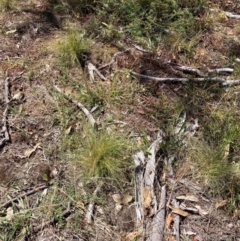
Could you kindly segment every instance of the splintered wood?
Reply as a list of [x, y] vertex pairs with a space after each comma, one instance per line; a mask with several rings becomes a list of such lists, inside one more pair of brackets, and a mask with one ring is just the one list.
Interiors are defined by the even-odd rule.
[[1, 132], [3, 136], [3, 138], [4, 139], [0, 140], [0, 148], [2, 148], [6, 143], [10, 141], [10, 136], [8, 130], [7, 118], [9, 107], [9, 98], [10, 94], [9, 85], [9, 78], [8, 76], [5, 80], [5, 94], [4, 92], [5, 98], [5, 110], [3, 111], [2, 120], [2, 130]]
[[[170, 156], [157, 155], [160, 148], [160, 144], [164, 142], [164, 133], [160, 131], [157, 138], [150, 146], [147, 153], [148, 153], [146, 158], [142, 149], [133, 156], [135, 167], [135, 205], [137, 220], [138, 231], [141, 232], [143, 241], [162, 241], [164, 238], [165, 222], [169, 227], [172, 221], [173, 223], [173, 233], [177, 241], [180, 240], [179, 228], [180, 216], [186, 217], [189, 213], [180, 209], [178, 201], [174, 200], [170, 206], [170, 200], [166, 202], [167, 193], [165, 176], [164, 169], [160, 170], [156, 167], [159, 162], [163, 163], [168, 171], [167, 176], [173, 178], [174, 178], [172, 164], [175, 158], [174, 154], [168, 155]], [[172, 138], [179, 142], [183, 146], [187, 146], [187, 137], [194, 135], [196, 130], [196, 125], [198, 128], [198, 122], [196, 119], [193, 124], [186, 123], [186, 113], [182, 113], [174, 130]], [[167, 211], [166, 207], [174, 218], [171, 218], [171, 221], [165, 220]], [[193, 196], [181, 196], [177, 199], [183, 199], [190, 198], [196, 200]], [[171, 199], [171, 195], [169, 195], [169, 199]]]

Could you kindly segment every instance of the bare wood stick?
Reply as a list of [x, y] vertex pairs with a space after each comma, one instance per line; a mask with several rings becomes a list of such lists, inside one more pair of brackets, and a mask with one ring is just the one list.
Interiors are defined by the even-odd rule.
[[10, 94], [9, 85], [9, 79], [11, 78], [7, 77], [5, 80], [5, 97], [6, 107], [3, 113], [2, 124], [2, 131], [0, 132], [4, 133], [4, 137], [0, 142], [0, 147], [2, 147], [4, 146], [6, 142], [10, 141], [10, 136], [8, 131], [7, 118], [8, 111], [9, 107], [9, 102], [10, 102], [9, 98]]
[[[181, 82], [185, 83], [191, 81], [187, 78], [168, 78], [170, 77], [162, 78], [156, 77], [145, 75], [139, 74], [135, 72], [131, 71], [130, 74], [136, 77], [151, 80], [165, 83], [174, 82]], [[209, 81], [216, 82], [224, 83], [226, 79], [215, 77], [211, 78], [193, 78], [190, 80], [198, 82], [203, 82], [207, 80]]]
[[143, 202], [142, 198], [143, 190], [143, 179], [144, 171], [145, 157], [143, 151], [138, 151], [133, 157], [135, 165], [134, 181], [135, 191], [135, 206], [137, 218], [137, 222], [139, 225], [139, 221], [143, 220], [144, 218]]
[[[219, 11], [225, 14], [227, 17], [232, 18], [240, 19], [240, 15], [239, 14], [231, 13], [233, 12], [223, 11], [221, 10]], [[211, 8], [210, 11], [213, 12], [219, 12], [217, 9], [215, 9]]]
[[[89, 203], [88, 209], [86, 215], [87, 223], [90, 224], [92, 222], [93, 212], [94, 207], [95, 203], [95, 201], [93, 200]], [[102, 183], [99, 183], [95, 190], [94, 189], [93, 195], [92, 197], [94, 198], [97, 194], [101, 188], [102, 187]]]
[[230, 68], [217, 68], [215, 69], [211, 69], [206, 72], [210, 73], [223, 74], [232, 74], [234, 71], [234, 69]]
[[[180, 241], [180, 229], [179, 231], [180, 223], [180, 216], [177, 214], [175, 214], [174, 221], [174, 228], [173, 226], [174, 230], [174, 233], [176, 237], [176, 241]], [[174, 208], [179, 208], [179, 203], [174, 199], [172, 203]]]
[[58, 86], [54, 85], [54, 88], [60, 93], [64, 95], [64, 97], [70, 101], [75, 104], [82, 110], [89, 120], [89, 121], [94, 128], [98, 127], [97, 126], [97, 124], [91, 113], [89, 112], [87, 108], [83, 107], [85, 106], [76, 100], [74, 99], [73, 99], [63, 92], [63, 90], [61, 90]]
[[233, 18], [240, 19], [240, 15], [233, 13], [225, 11], [224, 10], [225, 15], [230, 18]]
[[88, 62], [88, 65], [87, 65], [90, 77], [90, 80], [93, 81], [94, 81], [94, 70], [100, 78], [105, 81], [107, 80], [100, 72], [92, 63]]
[[155, 216], [153, 220], [153, 224], [152, 231], [151, 240], [154, 241], [161, 241], [163, 240], [165, 224], [165, 215], [166, 209], [165, 211], [166, 203], [166, 185], [164, 185], [161, 189], [161, 194], [160, 201], [157, 214]]
[[105, 68], [113, 64], [117, 56], [121, 54], [129, 52], [129, 49], [124, 50], [126, 51], [122, 51], [114, 53], [114, 54], [110, 62], [99, 67], [98, 69], [100, 69], [100, 70]]
[[205, 76], [205, 75], [201, 70], [193, 68], [186, 66], [176, 66], [176, 70], [177, 69], [190, 74], [194, 74], [201, 77]]
[[201, 70], [186, 66], [176, 66], [177, 69], [190, 74], [194, 74], [201, 77], [206, 77], [207, 75], [206, 76], [207, 72], [209, 74], [232, 74], [234, 70], [235, 69], [229, 68], [222, 68], [210, 69], [206, 71], [206, 73], [203, 72], [205, 71], [201, 71]]
[[20, 199], [21, 198], [32, 195], [33, 194], [46, 188], [49, 187], [49, 184], [46, 184], [42, 185], [31, 190], [16, 197], [6, 202], [0, 206], [0, 209], [9, 207], [12, 203]]
[[144, 49], [140, 46], [136, 44], [132, 44], [136, 49], [144, 53], [149, 53], [150, 51]]

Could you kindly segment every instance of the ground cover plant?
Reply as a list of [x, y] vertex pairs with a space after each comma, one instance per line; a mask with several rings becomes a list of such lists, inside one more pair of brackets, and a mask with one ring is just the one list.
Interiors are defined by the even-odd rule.
[[[158, 240], [240, 240], [240, 192], [239, 141], [240, 137], [239, 86], [239, 19], [240, 9], [236, 1], [200, 0], [151, 0], [112, 0], [94, 1], [78, 0], [0, 1], [0, 41], [2, 48], [0, 52], [1, 113], [0, 200], [0, 240], [122, 240], [131, 241], [152, 238], [149, 227], [154, 226], [155, 217], [164, 209], [164, 230]], [[141, 179], [154, 174], [153, 189], [145, 189], [141, 196]], [[166, 191], [166, 205], [158, 211], [155, 205], [164, 192], [163, 186]], [[139, 204], [141, 200], [144, 219], [139, 221]], [[148, 167], [151, 157], [156, 159], [154, 170]], [[134, 159], [140, 152], [142, 156], [138, 160]], [[180, 204], [175, 207], [174, 200]], [[179, 224], [176, 230], [177, 219]]]

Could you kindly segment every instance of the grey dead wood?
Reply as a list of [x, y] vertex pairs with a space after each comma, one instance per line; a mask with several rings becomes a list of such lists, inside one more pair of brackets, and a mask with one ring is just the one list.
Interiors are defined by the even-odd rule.
[[134, 176], [135, 176], [134, 180], [135, 194], [135, 204], [137, 219], [137, 225], [139, 225], [144, 218], [143, 201], [142, 195], [143, 193], [143, 187], [144, 183], [143, 182], [143, 178], [145, 166], [145, 157], [143, 151], [138, 151], [133, 157], [135, 165], [135, 171]]
[[10, 136], [8, 131], [7, 114], [8, 116], [9, 104], [10, 100], [9, 99], [10, 95], [9, 84], [9, 78], [8, 76], [5, 80], [5, 101], [6, 105], [5, 109], [3, 113], [2, 122], [2, 128], [1, 132], [3, 133], [4, 137], [0, 142], [0, 147], [3, 147], [6, 143], [10, 141]]
[[226, 75], [231, 74], [233, 73], [234, 69], [230, 68], [222, 68], [210, 69], [205, 72], [198, 69], [187, 66], [178, 66], [180, 65], [176, 66], [176, 69], [180, 70], [186, 73], [192, 74], [202, 77], [207, 77], [207, 74], [222, 74]]
[[152, 232], [151, 239], [148, 240], [150, 241], [162, 241], [164, 236], [165, 222], [165, 215], [166, 209], [165, 211], [166, 203], [166, 185], [163, 185], [161, 189], [160, 204], [159, 202], [158, 210], [153, 219], [152, 224]]
[[[174, 227], [173, 225], [174, 230], [174, 234], [176, 237], [176, 241], [180, 241], [180, 216], [178, 214], [174, 214]], [[179, 202], [178, 202], [174, 199], [172, 202], [173, 207], [179, 209]]]
[[161, 132], [159, 132], [158, 137], [151, 145], [149, 148], [149, 153], [147, 158], [145, 170], [143, 178], [144, 180], [144, 191], [149, 190], [151, 194], [151, 198], [153, 201], [153, 206], [156, 212], [157, 208], [157, 204], [155, 195], [154, 190], [154, 181], [156, 173], [156, 154], [159, 149], [159, 144], [162, 143], [163, 139], [163, 133]]
[[[91, 224], [92, 223], [93, 213], [94, 208], [95, 204], [95, 201], [94, 200], [91, 200], [88, 206], [87, 212], [86, 215], [86, 219], [88, 224]], [[100, 190], [103, 184], [102, 181], [101, 184], [100, 182], [94, 191], [92, 197], [94, 199], [95, 198], [97, 194]]]
[[164, 78], [155, 77], [147, 75], [139, 74], [135, 72], [131, 71], [130, 74], [135, 77], [144, 79], [149, 80], [151, 80], [162, 83], [170, 83], [177, 82], [186, 83], [191, 81], [196, 82], [202, 82], [206, 81], [218, 83], [222, 86], [224, 87], [238, 85], [240, 84], [240, 79], [230, 80], [218, 77], [214, 77], [196, 78], [172, 78], [168, 77]]
[[115, 62], [117, 56], [123, 54], [124, 53], [128, 53], [129, 51], [129, 49], [124, 50], [126, 51], [122, 51], [114, 53], [114, 54], [110, 62], [99, 67], [98, 69], [100, 70], [110, 66], [111, 65]]
[[[219, 11], [223, 13], [229, 18], [233, 18], [240, 19], [240, 15], [238, 14], [226, 11], [221, 11], [223, 10]], [[218, 12], [218, 10], [216, 9], [210, 9], [211, 12]]]
[[59, 93], [63, 94], [63, 95], [66, 99], [70, 101], [79, 107], [87, 117], [89, 121], [92, 126], [92, 127], [97, 128], [97, 124], [95, 120], [92, 115], [85, 106], [76, 100], [72, 98], [63, 92], [63, 90], [61, 90], [58, 86], [54, 85], [54, 87]]
[[94, 72], [96, 72], [96, 73], [101, 79], [105, 81], [107, 80], [100, 72], [92, 63], [88, 62], [87, 66], [91, 82], [92, 80], [93, 82], [95, 78], [94, 77]]

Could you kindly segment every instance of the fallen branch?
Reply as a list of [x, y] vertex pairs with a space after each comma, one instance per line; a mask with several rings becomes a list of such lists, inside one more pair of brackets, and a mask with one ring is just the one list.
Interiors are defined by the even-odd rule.
[[10, 136], [8, 130], [7, 117], [9, 106], [9, 102], [10, 102], [9, 98], [10, 94], [9, 85], [9, 79], [11, 78], [7, 77], [5, 80], [5, 99], [6, 105], [5, 109], [3, 113], [2, 124], [2, 131], [0, 132], [4, 133], [4, 137], [0, 142], [0, 147], [3, 147], [5, 144], [6, 143], [10, 141]]
[[168, 77], [164, 78], [154, 77], [152, 76], [139, 74], [135, 72], [131, 71], [130, 74], [136, 77], [144, 79], [151, 80], [164, 83], [179, 82], [185, 83], [190, 81], [199, 82], [209, 81], [219, 83], [224, 87], [226, 86], [230, 86], [239, 85], [240, 83], [240, 79], [232, 80], [226, 80], [223, 78], [216, 77], [196, 78], [170, 78]]
[[88, 62], [88, 65], [87, 65], [89, 73], [90, 79], [92, 81], [94, 81], [94, 70], [98, 76], [103, 80], [105, 81], [107, 80], [100, 72], [92, 63]]
[[[176, 237], [176, 241], [180, 241], [180, 229], [179, 231], [180, 223], [180, 217], [179, 215], [175, 213], [174, 216], [175, 214], [174, 219], [174, 224], [173, 229], [174, 227], [174, 233]], [[179, 209], [179, 203], [174, 199], [172, 203], [174, 208]]]
[[162, 241], [164, 236], [165, 220], [165, 215], [166, 209], [165, 211], [166, 203], [166, 185], [163, 185], [161, 189], [161, 194], [160, 201], [157, 213], [156, 214], [153, 219], [152, 224], [152, 231], [151, 240], [154, 241]]
[[54, 85], [54, 87], [59, 93], [63, 94], [65, 98], [75, 104], [82, 110], [89, 120], [89, 121], [94, 128], [97, 128], [97, 124], [91, 113], [88, 111], [89, 110], [85, 108], [84, 105], [77, 101], [78, 100], [73, 99], [63, 92], [63, 90], [61, 90], [58, 86]]
[[[93, 215], [93, 211], [95, 203], [95, 202], [93, 199], [89, 204], [88, 209], [86, 215], [87, 223], [90, 224], [91, 224]], [[102, 187], [102, 183], [100, 183], [96, 188], [93, 193], [92, 198], [94, 198], [97, 194], [101, 188]]]
[[46, 184], [42, 185], [31, 190], [16, 197], [11, 199], [0, 206], [0, 209], [9, 207], [12, 203], [17, 201], [18, 200], [27, 196], [29, 196], [48, 187], [49, 187], [49, 184]]
[[240, 19], [240, 15], [238, 14], [233, 13], [225, 11], [224, 10], [225, 15], [230, 18], [233, 18]]
[[129, 52], [129, 49], [127, 49], [127, 50], [119, 52], [114, 53], [114, 54], [110, 62], [99, 67], [98, 69], [103, 69], [113, 64], [117, 56], [121, 54]]
[[232, 74], [234, 70], [231, 68], [224, 68], [210, 69], [205, 72], [198, 69], [192, 68], [193, 67], [183, 66], [176, 66], [177, 69], [182, 71], [186, 73], [192, 74], [202, 77], [207, 77], [207, 74], [226, 74], [224, 75]]
[[[227, 17], [232, 18], [240, 19], [240, 15], [239, 14], [231, 13], [233, 12], [223, 11], [221, 9], [221, 12], [225, 14]], [[210, 9], [211, 12], [220, 12], [216, 9]]]
[[135, 175], [134, 181], [135, 189], [135, 206], [137, 218], [137, 222], [139, 225], [139, 221], [143, 220], [144, 218], [143, 199], [143, 195], [142, 197], [143, 191], [143, 177], [144, 173], [145, 157], [143, 151], [138, 151], [133, 157], [135, 165], [135, 171], [134, 175]]

